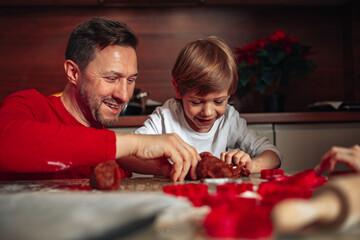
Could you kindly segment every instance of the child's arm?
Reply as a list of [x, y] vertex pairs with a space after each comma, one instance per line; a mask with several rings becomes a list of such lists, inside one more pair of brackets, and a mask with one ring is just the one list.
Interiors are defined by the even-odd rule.
[[[279, 150], [267, 138], [259, 135], [252, 129], [247, 127], [246, 119], [241, 118], [239, 114], [234, 113], [234, 116], [228, 118], [231, 129], [229, 133], [228, 139], [236, 138], [235, 142], [228, 141], [227, 148], [234, 148], [241, 152], [246, 152], [251, 160], [246, 160], [245, 168], [252, 173], [257, 173], [264, 169], [268, 169], [279, 168], [281, 164], [281, 154]], [[235, 165], [237, 160], [235, 159]]]
[[252, 167], [252, 169], [249, 169], [251, 173], [258, 173], [263, 169], [270, 169], [279, 168], [280, 166], [280, 159], [278, 155], [273, 151], [269, 150], [266, 150], [257, 156], [253, 158], [252, 159], [251, 163]]

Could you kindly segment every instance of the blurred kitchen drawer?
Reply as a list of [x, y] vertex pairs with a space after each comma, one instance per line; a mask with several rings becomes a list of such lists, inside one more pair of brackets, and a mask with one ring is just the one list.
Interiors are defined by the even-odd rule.
[[[286, 171], [299, 171], [314, 167], [319, 163], [322, 156], [333, 146], [351, 147], [355, 144], [359, 144], [360, 138], [360, 123], [319, 123], [317, 124], [275, 124], [274, 128], [275, 130], [275, 137], [276, 145], [283, 155], [282, 168]], [[337, 164], [336, 170], [343, 170], [348, 169], [346, 166]]]
[[116, 132], [125, 133], [131, 133], [135, 131], [138, 127], [115, 127], [113, 128], [109, 128], [107, 129], [112, 130]]

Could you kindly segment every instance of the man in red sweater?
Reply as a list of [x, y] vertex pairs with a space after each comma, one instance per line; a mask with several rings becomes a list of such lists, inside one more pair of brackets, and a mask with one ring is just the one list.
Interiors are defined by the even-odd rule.
[[[91, 175], [92, 167], [107, 160], [116, 159], [122, 168], [122, 176], [131, 176], [131, 170], [140, 173], [163, 175], [171, 177], [175, 181], [182, 181], [190, 170], [191, 177], [196, 178], [195, 169], [200, 157], [194, 148], [182, 141], [176, 134], [164, 135], [143, 135], [116, 133], [105, 128], [114, 125], [118, 120], [120, 113], [132, 96], [138, 74], [136, 53], [137, 39], [127, 25], [119, 22], [103, 18], [92, 18], [81, 24], [72, 31], [66, 50], [66, 59], [64, 66], [68, 82], [61, 97], [45, 96], [34, 90], [27, 90], [14, 93], [1, 102], [0, 109], [0, 179], [43, 179], [66, 178], [87, 178]], [[127, 156], [135, 156], [138, 158], [127, 158]], [[171, 159], [172, 164], [167, 160]]]

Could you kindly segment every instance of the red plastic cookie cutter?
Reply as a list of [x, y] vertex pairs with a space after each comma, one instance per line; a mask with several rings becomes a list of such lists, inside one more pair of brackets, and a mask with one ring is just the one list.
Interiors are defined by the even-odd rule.
[[213, 208], [204, 221], [204, 226], [207, 233], [210, 237], [225, 238], [257, 239], [271, 236], [273, 230], [270, 218], [270, 208], [257, 204], [253, 200], [237, 198], [236, 204], [234, 200], [233, 204], [223, 205]]
[[300, 186], [292, 185], [281, 182], [264, 182], [259, 185], [258, 192], [258, 194], [262, 196], [262, 204], [269, 206], [272, 206], [281, 201], [285, 199], [292, 198], [301, 198], [306, 199], [311, 197], [313, 193], [313, 189]]
[[246, 191], [253, 191], [253, 184], [251, 183], [239, 183], [229, 182], [231, 183], [227, 183], [219, 185], [216, 186], [217, 192], [220, 193], [235, 194], [237, 195], [242, 193]]
[[274, 176], [283, 176], [284, 174], [284, 170], [282, 169], [265, 169], [261, 170], [261, 179], [267, 179], [274, 178]]
[[202, 195], [203, 194], [208, 193], [208, 185], [204, 184], [199, 184], [187, 183], [189, 184], [184, 184], [172, 185], [164, 186], [163, 189], [164, 192], [170, 194], [177, 196], [188, 196], [196, 194]]
[[208, 185], [204, 184], [194, 184], [191, 183], [187, 184], [170, 185], [162, 187], [165, 193], [177, 196], [187, 197], [189, 201], [191, 201], [195, 207], [204, 205], [204, 199], [208, 194]]
[[303, 171], [302, 171], [294, 175], [290, 176], [285, 180], [287, 184], [295, 185], [298, 186], [306, 188], [314, 188], [318, 187], [327, 181], [325, 177], [319, 176], [319, 178], [316, 174], [314, 169], [308, 169]]

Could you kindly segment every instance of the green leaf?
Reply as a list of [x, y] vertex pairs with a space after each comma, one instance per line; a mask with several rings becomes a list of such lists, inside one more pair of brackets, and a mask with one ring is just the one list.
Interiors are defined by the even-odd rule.
[[268, 57], [271, 63], [276, 64], [277, 64], [281, 61], [283, 60], [286, 55], [286, 54], [285, 50], [279, 49], [273, 48], [275, 49], [270, 49], [268, 52]]
[[263, 49], [260, 49], [256, 51], [255, 54], [256, 56], [261, 57], [267, 56], [267, 52]]
[[274, 74], [275, 76], [274, 72], [267, 71], [263, 73], [261, 78], [262, 82], [264, 82], [268, 87], [271, 84], [274, 78]]
[[313, 71], [312, 68], [305, 64], [304, 64], [300, 70], [301, 72], [307, 75], [311, 75]]
[[306, 79], [305, 78], [304, 75], [300, 74], [296, 71], [292, 73], [292, 74], [297, 81], [301, 81]]
[[265, 91], [267, 87], [268, 86], [264, 83], [261, 83], [254, 86], [255, 91], [256, 89], [259, 93], [263, 94]]
[[306, 60], [306, 63], [309, 68], [311, 68], [312, 72], [313, 72], [316, 67], [317, 69], [317, 66], [314, 62], [310, 60]]
[[246, 63], [246, 61], [244, 61], [240, 62], [237, 66], [237, 68], [240, 72], [241, 69], [245, 67]]
[[251, 68], [247, 67], [249, 68], [244, 68], [240, 74], [239, 73], [239, 78], [238, 83], [239, 83], [243, 86], [245, 86], [249, 81], [251, 77], [252, 73]]
[[261, 94], [264, 93], [264, 92], [268, 86], [263, 80], [262, 82], [262, 74], [260, 74], [255, 77], [255, 82], [254, 89], [260, 92]]
[[260, 62], [259, 63], [259, 69], [263, 70], [264, 71], [271, 71], [278, 66], [275, 65], [271, 62], [270, 62], [268, 58], [262, 58]]

